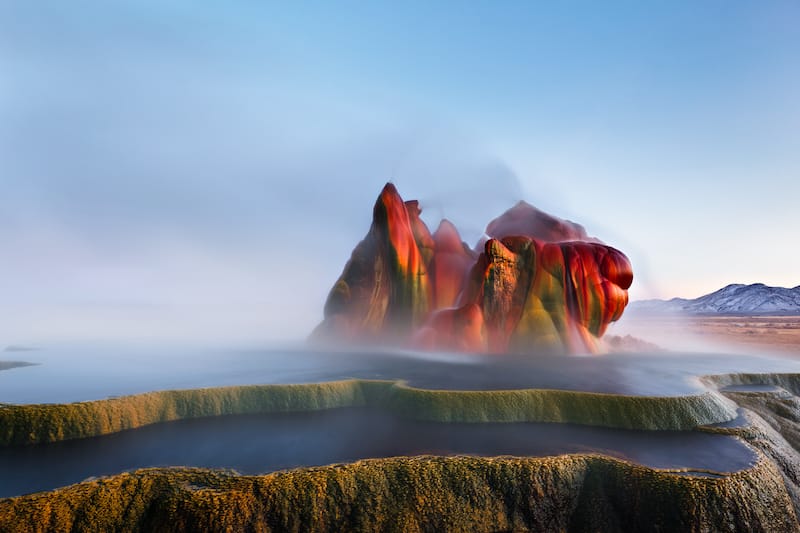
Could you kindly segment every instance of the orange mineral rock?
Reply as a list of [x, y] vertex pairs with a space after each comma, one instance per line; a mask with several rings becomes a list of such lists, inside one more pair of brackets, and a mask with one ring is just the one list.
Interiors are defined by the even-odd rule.
[[375, 205], [372, 228], [356, 249], [330, 294], [325, 307], [325, 319], [315, 331], [315, 337], [409, 344], [420, 349], [495, 353], [594, 352], [609, 323], [619, 319], [628, 301], [627, 290], [632, 282], [632, 267], [623, 253], [588, 236], [582, 226], [549, 215], [522, 201], [489, 224], [480, 255], [463, 243], [455, 227], [445, 219], [432, 236], [421, 219], [418, 202], [403, 202], [392, 184], [387, 184]]
[[392, 184], [387, 184], [374, 205], [372, 226], [363, 240], [356, 246], [342, 274], [330, 292], [324, 308], [325, 319], [315, 331], [315, 336], [355, 340], [378, 341], [387, 338], [396, 341], [408, 338], [425, 317], [429, 309], [430, 291], [424, 254], [418, 244], [414, 229], [423, 243], [432, 246], [433, 240], [419, 217], [415, 202], [410, 215], [408, 207]]

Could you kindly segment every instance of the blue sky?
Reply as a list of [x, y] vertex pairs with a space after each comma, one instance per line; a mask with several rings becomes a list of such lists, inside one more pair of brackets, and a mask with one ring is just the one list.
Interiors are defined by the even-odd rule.
[[407, 198], [419, 197], [431, 226], [447, 215], [472, 242], [490, 219], [521, 198], [551, 213], [583, 223], [591, 233], [628, 253], [637, 274], [631, 297], [694, 297], [733, 282], [800, 285], [800, 252], [795, 244], [800, 223], [800, 4], [793, 2], [534, 2], [406, 3], [124, 2], [0, 2], [0, 261], [0, 343], [98, 335], [155, 337], [207, 335], [266, 338], [302, 335], [320, 319], [323, 300], [354, 245], [367, 230], [373, 199], [390, 178]]

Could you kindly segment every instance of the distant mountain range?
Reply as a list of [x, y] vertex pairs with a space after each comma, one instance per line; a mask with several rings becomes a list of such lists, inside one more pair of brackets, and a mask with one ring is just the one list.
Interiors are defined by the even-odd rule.
[[731, 284], [715, 292], [693, 299], [674, 298], [669, 300], [660, 300], [656, 299], [635, 301], [630, 303], [627, 311], [631, 313], [678, 314], [777, 315], [785, 314], [790, 315], [800, 315], [800, 286], [792, 288], [772, 287], [760, 283], [750, 285], [738, 284]]

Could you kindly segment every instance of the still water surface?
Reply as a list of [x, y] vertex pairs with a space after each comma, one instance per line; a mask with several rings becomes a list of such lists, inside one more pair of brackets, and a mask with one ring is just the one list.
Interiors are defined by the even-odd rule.
[[719, 472], [730, 472], [745, 468], [756, 460], [753, 450], [735, 437], [699, 432], [621, 430], [566, 424], [524, 423], [442, 423], [408, 420], [376, 409], [346, 408], [318, 412], [228, 416], [179, 421], [153, 425], [105, 436], [41, 445], [0, 448], [0, 498], [49, 489], [81, 481], [91, 476], [106, 475], [143, 467], [183, 465], [216, 468], [232, 468], [243, 474], [255, 474], [302, 466], [311, 466], [373, 458], [423, 454], [452, 455], [456, 454], [537, 456], [594, 452], [626, 459], [657, 468], [709, 469]]

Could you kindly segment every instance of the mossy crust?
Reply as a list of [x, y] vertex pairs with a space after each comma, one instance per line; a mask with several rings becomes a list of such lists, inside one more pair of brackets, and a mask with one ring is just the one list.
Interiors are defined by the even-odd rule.
[[660, 471], [593, 454], [542, 458], [415, 457], [359, 461], [355, 463], [294, 470], [259, 476], [239, 476], [231, 472], [196, 469], [147, 469], [78, 484], [51, 492], [0, 500], [0, 530], [12, 532], [69, 531], [461, 531], [767, 531], [798, 532], [797, 518], [776, 468], [763, 458], [747, 470], [721, 477], [696, 477]]
[[[412, 457], [366, 460], [344, 465], [299, 469], [260, 476], [238, 476], [234, 471], [177, 468], [177, 469], [147, 469], [86, 482], [54, 491], [0, 500], [0, 531], [800, 531], [796, 452], [756, 414], [745, 409], [746, 427], [707, 427], [702, 429], [739, 435], [760, 450], [758, 461], [752, 467], [733, 473], [664, 471], [598, 455], [566, 455], [557, 458]], [[148, 400], [153, 413], [205, 417], [208, 413], [263, 412], [265, 410], [323, 409], [345, 405], [378, 405], [406, 415], [441, 420], [536, 419], [554, 411], [566, 422], [582, 409], [595, 409], [592, 420], [618, 421], [634, 408], [644, 412], [654, 408], [650, 402], [678, 398], [632, 398], [623, 396], [556, 391], [428, 391], [386, 381], [343, 381], [316, 385], [234, 387], [234, 388], [174, 391], [87, 403]], [[782, 385], [786, 390], [797, 391], [798, 375], [755, 375], [755, 374], [708, 377], [707, 382], [720, 385], [745, 383]], [[2, 406], [0, 409], [26, 413], [26, 408], [69, 407], [69, 406]], [[758, 405], [764, 417], [775, 414], [770, 404]], [[642, 425], [659, 415], [636, 419]], [[714, 394], [688, 398], [715, 398]]]
[[155, 392], [102, 400], [64, 404], [0, 405], [0, 446], [44, 443], [102, 435], [160, 422], [218, 415], [318, 410], [340, 407], [368, 406], [384, 408], [405, 417], [442, 422], [547, 422], [574, 423], [631, 429], [682, 430], [733, 419], [736, 415], [735, 405], [715, 392], [679, 397], [644, 397], [543, 389], [484, 391], [427, 390], [410, 387], [401, 382], [356, 380], [293, 385], [261, 385]]

